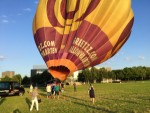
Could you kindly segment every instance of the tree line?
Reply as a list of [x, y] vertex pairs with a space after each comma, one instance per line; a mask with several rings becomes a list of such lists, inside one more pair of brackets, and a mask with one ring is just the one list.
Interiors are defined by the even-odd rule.
[[150, 79], [150, 67], [145, 67], [139, 66], [137, 67], [127, 67], [123, 69], [117, 70], [107, 71], [107, 69], [103, 68], [98, 69], [94, 67], [85, 69], [86, 70], [83, 70], [79, 73], [78, 77], [78, 81], [81, 82], [88, 82], [92, 83], [95, 82], [100, 83], [105, 77], [105, 79], [109, 79], [118, 80], [118, 79], [123, 81], [136, 80], [146, 80]]
[[44, 85], [48, 82], [52, 81], [54, 79], [50, 73], [46, 70], [41, 74], [37, 74], [30, 77], [26, 76], [25, 75], [22, 79], [22, 76], [19, 74], [16, 75], [11, 78], [7, 76], [6, 76], [3, 78], [1, 78], [1, 81], [15, 81], [21, 83], [19, 84], [27, 85], [31, 84], [35, 85], [39, 84], [37, 85]]
[[[79, 82], [94, 83], [94, 82], [101, 83], [103, 79], [107, 79], [118, 80], [118, 79], [122, 81], [139, 80], [150, 80], [150, 67], [145, 67], [140, 66], [136, 67], [127, 67], [123, 69], [117, 70], [107, 71], [107, 69], [103, 68], [98, 69], [94, 67], [85, 69], [79, 72], [78, 76], [78, 80]], [[21, 84], [28, 84], [28, 85], [32, 83], [33, 84], [38, 84], [43, 85], [47, 83], [48, 82], [52, 81], [54, 79], [50, 73], [46, 70], [41, 74], [37, 74], [30, 77], [26, 76], [23, 77], [19, 74], [16, 75], [11, 78], [10, 78], [7, 76], [6, 76], [3, 78], [1, 78], [1, 81], [16, 81], [20, 83]]]
[[46, 69], [43, 73], [34, 75], [30, 77], [25, 76], [22, 81], [22, 84], [31, 84], [32, 83], [34, 85], [38, 85], [36, 84], [43, 86], [44, 86], [49, 82], [50, 82], [54, 79], [50, 73], [49, 73]]
[[22, 80], [22, 76], [19, 74], [14, 75], [12, 78], [11, 78], [7, 76], [6, 76], [3, 78], [1, 78], [1, 81], [15, 81], [20, 83], [21, 85]]

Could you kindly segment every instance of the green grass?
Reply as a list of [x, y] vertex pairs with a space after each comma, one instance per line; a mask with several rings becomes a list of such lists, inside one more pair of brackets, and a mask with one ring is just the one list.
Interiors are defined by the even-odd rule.
[[[73, 86], [66, 86], [65, 88], [65, 92], [60, 94], [60, 99], [46, 99], [46, 94], [45, 89], [41, 88], [39, 92], [41, 96], [42, 100], [42, 101], [39, 105], [39, 113], [150, 113], [150, 81], [146, 81], [142, 82], [134, 82], [124, 83], [118, 84], [120, 83], [99, 84], [92, 84], [94, 85], [96, 98], [94, 99], [96, 100], [95, 104], [93, 104], [89, 101], [88, 90], [89, 85], [87, 85], [77, 86], [77, 92], [73, 92]], [[26, 92], [30, 89], [26, 89], [26, 91], [25, 95], [21, 97], [17, 96], [13, 96], [0, 99], [0, 113], [28, 113], [29, 111], [29, 107], [31, 103], [31, 98], [29, 94]], [[35, 107], [32, 112], [36, 113]]]

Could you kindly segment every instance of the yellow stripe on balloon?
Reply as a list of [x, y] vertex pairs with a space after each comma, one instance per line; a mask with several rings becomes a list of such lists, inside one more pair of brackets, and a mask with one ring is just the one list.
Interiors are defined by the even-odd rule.
[[38, 8], [37, 8], [35, 17], [33, 17], [37, 20], [34, 20], [36, 23], [35, 22], [36, 26], [33, 30], [34, 35], [36, 33], [36, 29], [37, 30], [44, 27], [52, 27], [52, 26], [49, 21], [47, 15], [47, 8], [46, 10], [47, 6], [47, 1], [49, 0], [40, 0], [39, 5], [38, 3]]

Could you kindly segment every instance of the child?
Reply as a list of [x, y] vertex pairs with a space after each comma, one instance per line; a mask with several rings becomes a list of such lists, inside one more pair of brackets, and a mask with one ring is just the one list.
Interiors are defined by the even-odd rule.
[[51, 84], [47, 84], [46, 90], [47, 92], [47, 100], [51, 95]]

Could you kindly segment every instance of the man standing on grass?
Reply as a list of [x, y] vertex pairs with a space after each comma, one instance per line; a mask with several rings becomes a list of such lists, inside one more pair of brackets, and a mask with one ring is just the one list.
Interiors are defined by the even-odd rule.
[[58, 99], [59, 99], [59, 97], [60, 85], [59, 86], [58, 82], [54, 88], [55, 95], [54, 98], [55, 98], [56, 94]]
[[73, 85], [74, 87], [74, 92], [78, 91], [76, 89], [76, 85], [75, 81]]

